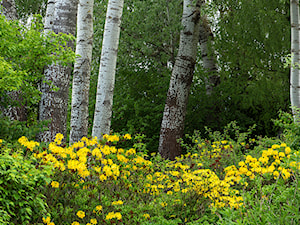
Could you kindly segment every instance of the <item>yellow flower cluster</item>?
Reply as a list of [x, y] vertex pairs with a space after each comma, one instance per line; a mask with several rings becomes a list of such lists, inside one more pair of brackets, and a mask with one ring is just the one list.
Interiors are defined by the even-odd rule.
[[121, 200], [116, 201], [112, 202], [113, 207], [114, 206], [119, 205], [123, 205], [123, 201]]
[[55, 188], [59, 188], [59, 182], [55, 181], [52, 181], [51, 184], [52, 187]]
[[44, 218], [43, 216], [42, 220], [44, 224], [51, 225], [55, 225], [52, 221], [51, 223], [51, 218], [49, 217]]
[[[233, 145], [232, 143], [227, 141], [228, 140], [224, 140], [222, 141], [216, 141], [211, 144], [210, 144], [203, 142], [198, 144], [198, 149], [200, 150], [199, 157], [201, 159], [207, 159], [207, 157], [212, 158], [216, 158], [221, 156], [220, 153], [225, 150], [228, 152], [233, 150]], [[195, 140], [196, 143], [198, 143], [198, 140]]]
[[155, 172], [153, 175], [149, 174], [146, 178], [147, 181], [143, 192], [152, 195], [159, 195], [166, 190], [168, 195], [172, 195], [174, 193], [184, 193], [191, 192], [196, 193], [200, 196], [202, 196], [207, 199], [211, 200], [211, 206], [217, 208], [227, 206], [237, 208], [242, 205], [242, 197], [237, 195], [238, 191], [231, 188], [229, 183], [227, 181], [219, 179], [219, 177], [212, 171], [208, 169], [201, 169], [202, 164], [200, 163], [196, 166], [189, 165], [186, 161], [192, 157], [194, 161], [200, 160], [201, 156], [196, 154], [192, 155], [188, 154], [183, 156], [175, 161], [167, 163], [167, 170], [163, 172]]
[[117, 213], [113, 212], [109, 212], [106, 216], [106, 220], [117, 219], [117, 220], [121, 220], [122, 218], [122, 216], [120, 212], [115, 212]]
[[[227, 180], [221, 180], [213, 171], [206, 169], [201, 169], [202, 164], [200, 162], [202, 156], [197, 154], [183, 156], [176, 161], [167, 163], [167, 170], [163, 172], [155, 171], [154, 166], [150, 160], [146, 160], [141, 153], [137, 153], [134, 147], [126, 150], [109, 145], [98, 143], [96, 138], [90, 139], [84, 138], [80, 141], [68, 147], [64, 147], [60, 146], [63, 137], [61, 134], [57, 134], [55, 141], [49, 144], [48, 151], [44, 151], [39, 153], [34, 153], [35, 157], [40, 159], [45, 163], [52, 163], [54, 167], [62, 171], [67, 169], [71, 173], [75, 173], [83, 180], [90, 176], [97, 177], [99, 182], [125, 180], [129, 179], [131, 175], [139, 173], [140, 179], [144, 184], [144, 188], [140, 192], [149, 194], [155, 196], [165, 193], [169, 195], [191, 192], [194, 192], [201, 196], [210, 200], [213, 207], [221, 207], [225, 206], [238, 207], [241, 205], [242, 198], [238, 196], [238, 192], [230, 187], [230, 182]], [[115, 142], [119, 141], [119, 136], [115, 135], [104, 135], [103, 138], [110, 142]], [[194, 167], [185, 161], [190, 158], [197, 164]], [[50, 184], [55, 188], [58, 188], [60, 184], [54, 181]], [[227, 143], [223, 142], [219, 143], [214, 143], [216, 147], [221, 144], [224, 149]], [[131, 135], [125, 135], [121, 138], [130, 139]], [[121, 201], [111, 203], [114, 205], [120, 205]], [[23, 140], [25, 145], [29, 141]], [[128, 188], [133, 187], [129, 183]], [[111, 218], [112, 214], [110, 214], [108, 217]]]
[[39, 143], [34, 141], [30, 141], [24, 136], [22, 136], [22, 137], [18, 139], [18, 142], [22, 145], [28, 148], [29, 149], [31, 150], [29, 151], [33, 151], [33, 149], [37, 146], [39, 146]]
[[78, 211], [76, 215], [80, 218], [81, 218], [81, 219], [85, 217], [85, 212], [84, 212], [80, 210], [81, 211]]
[[239, 183], [242, 179], [243, 176], [250, 177], [248, 178], [253, 179], [257, 176], [261, 176], [269, 174], [275, 179], [281, 177], [285, 180], [289, 179], [292, 171], [290, 167], [294, 166], [300, 169], [300, 164], [294, 161], [291, 162], [289, 166], [286, 166], [285, 159], [290, 159], [291, 150], [289, 146], [288, 148], [284, 142], [280, 145], [276, 144], [267, 150], [262, 151], [261, 157], [257, 158], [250, 156], [252, 155], [247, 155], [244, 161], [239, 162], [238, 168], [233, 165], [226, 168], [225, 169], [226, 174], [225, 178], [229, 183], [233, 184], [234, 182]]

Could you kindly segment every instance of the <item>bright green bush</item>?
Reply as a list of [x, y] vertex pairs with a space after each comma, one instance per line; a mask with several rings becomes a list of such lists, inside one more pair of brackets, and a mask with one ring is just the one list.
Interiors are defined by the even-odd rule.
[[40, 190], [45, 184], [51, 180], [49, 175], [51, 171], [49, 166], [40, 165], [36, 159], [23, 157], [21, 152], [18, 152], [12, 149], [7, 148], [3, 143], [0, 143], [0, 224], [27, 224], [36, 222], [41, 220], [40, 216], [46, 213], [46, 204], [45, 197]]

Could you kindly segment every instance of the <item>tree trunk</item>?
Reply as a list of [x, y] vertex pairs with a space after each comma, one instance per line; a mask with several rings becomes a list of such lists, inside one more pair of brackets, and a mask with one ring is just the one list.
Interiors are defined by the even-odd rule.
[[299, 122], [299, 112], [296, 112], [299, 110], [300, 106], [300, 88], [299, 67], [299, 49], [300, 51], [299, 44], [299, 0], [290, 0], [290, 4], [291, 36], [291, 45], [292, 63], [290, 75], [290, 94], [291, 104], [293, 111], [294, 118], [295, 122]]
[[119, 41], [120, 27], [124, 0], [109, 0], [107, 10], [104, 32], [99, 73], [97, 89], [96, 101], [92, 135], [101, 138], [103, 134], [109, 133], [110, 129], [112, 113], [113, 95], [115, 78], [115, 74], [117, 57], [117, 53]]
[[89, 91], [90, 81], [91, 61], [92, 57], [93, 37], [93, 8], [94, 0], [80, 0], [78, 5], [77, 28], [77, 34], [76, 55], [80, 55], [76, 59], [73, 75], [72, 96], [71, 125], [70, 138], [71, 144], [80, 140], [83, 136], [87, 136], [88, 132], [88, 113]]
[[192, 0], [184, 0], [183, 9], [182, 25], [183, 29], [180, 35], [180, 43], [178, 53], [172, 73], [164, 111], [160, 134], [159, 147], [159, 153], [165, 158], [173, 160], [182, 153], [180, 144], [177, 139], [182, 138], [184, 130], [184, 123], [188, 98], [196, 61], [197, 51], [197, 43], [199, 42], [200, 12], [200, 0], [196, 1], [196, 3]]
[[207, 95], [211, 95], [215, 86], [217, 86], [219, 82], [219, 77], [217, 73], [217, 61], [212, 48], [211, 50], [209, 44], [212, 44], [213, 38], [213, 34], [211, 30], [209, 22], [206, 16], [202, 16], [201, 19], [200, 31], [199, 40], [203, 67], [206, 73], [205, 76], [205, 81], [206, 91]]
[[45, 17], [44, 26], [44, 31], [47, 35], [47, 33], [53, 31], [53, 27], [55, 16], [54, 18], [55, 12], [55, 1], [57, 0], [48, 0], [47, 5], [46, 13]]
[[3, 6], [3, 12], [2, 11], [1, 14], [3, 13], [4, 14], [7, 20], [17, 20], [18, 18], [16, 9], [15, 0], [4, 0], [0, 1], [1, 3], [2, 8]]
[[[47, 81], [42, 83], [41, 87], [42, 97], [41, 95], [39, 118], [41, 121], [48, 120], [52, 121], [48, 125], [48, 130], [40, 134], [40, 140], [46, 142], [53, 141], [57, 133], [62, 133], [66, 138], [67, 124], [67, 114], [69, 95], [69, 83], [71, 71], [72, 70], [71, 66], [64, 66], [52, 64], [45, 69], [45, 76], [44, 80]], [[55, 0], [55, 10], [52, 30], [56, 33], [62, 33], [71, 34], [75, 36], [76, 30], [76, 20], [77, 12], [78, 0]], [[53, 88], [49, 86], [49, 82], [51, 82], [53, 86], [58, 88], [58, 91], [53, 90]], [[67, 46], [74, 48], [74, 42], [69, 42]], [[48, 4], [54, 1], [49, 0]], [[47, 19], [51, 19], [51, 15], [50, 17]]]

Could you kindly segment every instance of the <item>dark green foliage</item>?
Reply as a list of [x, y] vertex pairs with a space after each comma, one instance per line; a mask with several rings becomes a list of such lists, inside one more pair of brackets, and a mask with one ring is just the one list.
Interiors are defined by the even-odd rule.
[[32, 121], [20, 121], [14, 120], [16, 121], [11, 121], [9, 118], [5, 117], [1, 114], [0, 115], [0, 128], [1, 126], [0, 133], [0, 138], [13, 143], [17, 141], [21, 136], [25, 136], [29, 138], [30, 139], [36, 139], [36, 135], [46, 126], [47, 122], [47, 121], [40, 122]]
[[47, 0], [15, 0], [16, 5], [17, 13], [20, 19], [26, 20], [28, 16], [29, 16], [33, 14], [40, 14], [43, 16], [45, 15], [46, 11]]
[[222, 10], [220, 17], [219, 27], [216, 32], [215, 48], [219, 55], [219, 62], [221, 81], [217, 91], [219, 96], [216, 103], [222, 107], [217, 117], [221, 124], [236, 120], [242, 128], [257, 123], [256, 133], [273, 136], [276, 132], [270, 118], [275, 118], [279, 109], [288, 110], [289, 102], [289, 70], [283, 67], [283, 57], [289, 53], [290, 45], [290, 36], [289, 9], [288, 4], [282, 4], [275, 0], [269, 1], [255, 1], [229, 1], [220, 3], [216, 2], [217, 7]]

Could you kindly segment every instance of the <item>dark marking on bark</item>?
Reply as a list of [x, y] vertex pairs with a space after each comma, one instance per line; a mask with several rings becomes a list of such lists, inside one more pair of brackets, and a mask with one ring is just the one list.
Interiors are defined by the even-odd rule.
[[186, 31], [185, 33], [184, 31], [184, 35], [189, 35], [189, 36], [194, 34], [190, 31]]

